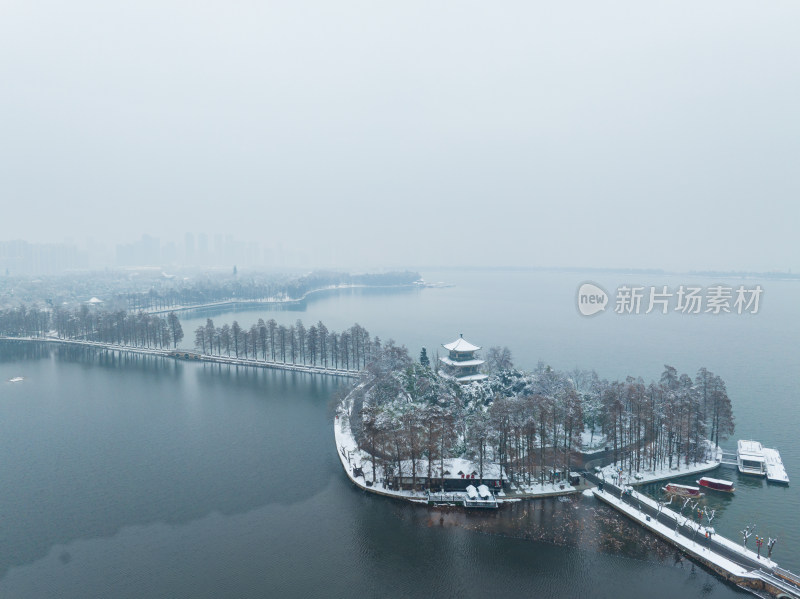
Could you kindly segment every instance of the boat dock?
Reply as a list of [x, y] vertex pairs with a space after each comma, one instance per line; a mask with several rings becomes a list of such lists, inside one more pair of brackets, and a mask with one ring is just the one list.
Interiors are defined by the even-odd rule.
[[428, 505], [435, 506], [459, 506], [467, 508], [496, 509], [499, 507], [499, 503], [493, 494], [489, 493], [484, 495], [479, 495], [478, 493], [460, 492], [428, 492], [427, 497]]
[[732, 583], [760, 597], [767, 597], [800, 599], [800, 577], [779, 567], [772, 559], [718, 534], [711, 527], [707, 527], [668, 508], [649, 497], [637, 492], [631, 487], [622, 488], [586, 472], [587, 477], [599, 485], [593, 491], [595, 497], [629, 518], [691, 558]]
[[778, 450], [769, 448], [764, 448], [763, 451], [766, 463], [766, 474], [768, 482], [773, 482], [785, 484], [789, 484], [789, 478], [784, 467]]
[[738, 440], [737, 453], [723, 452], [720, 465], [737, 468], [740, 473], [758, 476], [766, 476], [768, 482], [783, 484], [789, 484], [789, 478], [782, 461], [779, 451], [776, 449], [763, 447], [760, 442], [749, 440]]

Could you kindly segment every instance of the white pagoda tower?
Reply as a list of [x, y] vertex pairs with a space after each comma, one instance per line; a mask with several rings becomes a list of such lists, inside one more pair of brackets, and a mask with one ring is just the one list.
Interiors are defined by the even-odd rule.
[[452, 343], [442, 345], [449, 352], [447, 356], [439, 358], [442, 365], [440, 374], [454, 379], [461, 383], [468, 383], [487, 379], [487, 375], [479, 373], [479, 367], [485, 363], [485, 361], [475, 357], [475, 352], [482, 349], [463, 339], [463, 334]]

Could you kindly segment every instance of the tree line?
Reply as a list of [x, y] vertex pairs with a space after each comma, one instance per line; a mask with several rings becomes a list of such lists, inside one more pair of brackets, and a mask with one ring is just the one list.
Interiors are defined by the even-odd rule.
[[339, 285], [362, 285], [373, 286], [408, 285], [421, 278], [418, 272], [402, 271], [376, 274], [353, 274], [330, 272], [314, 272], [301, 277], [293, 278], [255, 274], [248, 276], [219, 277], [185, 281], [172, 279], [158, 282], [146, 290], [117, 293], [114, 301], [132, 311], [147, 310], [165, 310], [172, 307], [197, 305], [236, 300], [256, 301], [298, 299], [311, 291]]
[[64, 339], [93, 341], [131, 346], [162, 349], [176, 346], [183, 339], [184, 335], [179, 319], [173, 311], [166, 316], [152, 315], [143, 312], [129, 313], [123, 310], [111, 311], [93, 308], [84, 304], [76, 308], [57, 307], [51, 310], [43, 310], [21, 306], [0, 312], [0, 333], [9, 336], [27, 336], [42, 337], [54, 331], [59, 338]]
[[0, 334], [7, 336], [29, 336], [40, 337], [46, 335], [50, 328], [50, 312], [47, 310], [42, 310], [37, 307], [28, 307], [24, 304], [19, 306], [0, 311]]
[[569, 472], [582, 445], [582, 435], [602, 435], [614, 464], [630, 473], [708, 460], [710, 448], [734, 432], [734, 418], [723, 379], [701, 367], [694, 379], [667, 365], [659, 381], [646, 383], [640, 378], [627, 377], [624, 381], [606, 381], [590, 371], [560, 372], [541, 364], [530, 374], [510, 367], [510, 352], [504, 348], [493, 348], [504, 368], [494, 370], [486, 381], [462, 385], [437, 373], [435, 368], [425, 365], [426, 354], [416, 363], [405, 349], [388, 342], [367, 370], [363, 384], [354, 390], [350, 424], [360, 447], [372, 455], [379, 466], [399, 477], [411, 477], [415, 487], [420, 460], [430, 469], [432, 463], [456, 456], [473, 460], [482, 479], [486, 462], [500, 463], [512, 481], [527, 484], [552, 480], [556, 472]]
[[299, 318], [294, 325], [279, 324], [273, 319], [260, 319], [248, 328], [240, 326], [237, 321], [218, 327], [210, 318], [195, 330], [195, 349], [207, 355], [222, 355], [282, 363], [308, 365], [347, 370], [360, 370], [373, 360], [382, 346], [378, 336], [371, 340], [370, 333], [358, 323], [339, 333], [330, 330], [321, 321], [307, 328]]

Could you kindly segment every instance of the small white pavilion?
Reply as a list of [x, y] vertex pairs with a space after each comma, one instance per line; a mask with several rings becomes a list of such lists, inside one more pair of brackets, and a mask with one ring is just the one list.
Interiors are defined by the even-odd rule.
[[444, 357], [439, 357], [442, 367], [439, 372], [443, 375], [454, 379], [461, 383], [468, 383], [487, 379], [487, 375], [480, 373], [478, 368], [486, 362], [475, 356], [475, 352], [481, 349], [480, 347], [472, 344], [463, 338], [463, 333], [459, 338], [454, 341], [443, 346], [449, 353]]

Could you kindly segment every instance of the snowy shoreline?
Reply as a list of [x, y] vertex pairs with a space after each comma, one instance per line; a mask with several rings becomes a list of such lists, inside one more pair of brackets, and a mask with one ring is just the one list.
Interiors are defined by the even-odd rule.
[[620, 483], [625, 485], [636, 486], [654, 482], [667, 481], [671, 479], [708, 472], [719, 468], [722, 460], [722, 448], [716, 447], [713, 458], [699, 463], [686, 465], [678, 463], [677, 468], [663, 468], [635, 473], [629, 475], [623, 471], [621, 481], [617, 481], [619, 470], [614, 464], [603, 467], [597, 475], [615, 483]]
[[[356, 379], [360, 376], [360, 371], [328, 368], [319, 366], [266, 361], [217, 355], [197, 354], [198, 358], [192, 358], [191, 361], [282, 370], [286, 371], [328, 375]], [[128, 353], [178, 359], [186, 359], [177, 354], [186, 353], [194, 353], [179, 349], [165, 349], [141, 347], [82, 340], [63, 339], [51, 336], [45, 337], [9, 337], [1, 336], [0, 341], [6, 341], [46, 343], [86, 347], [122, 353]]]
[[141, 311], [151, 314], [165, 314], [171, 312], [178, 312], [228, 306], [233, 307], [241, 305], [257, 306], [262, 305], [287, 305], [302, 302], [312, 295], [328, 291], [352, 289], [375, 288], [405, 288], [418, 287], [413, 283], [385, 285], [351, 284], [332, 285], [307, 291], [297, 298], [285, 297], [269, 297], [254, 299], [229, 299], [199, 304], [187, 305], [178, 305], [168, 308], [148, 308]]
[[423, 504], [427, 504], [427, 494], [422, 492], [402, 491], [386, 489], [381, 482], [377, 481], [375, 486], [367, 486], [365, 475], [355, 476], [353, 472], [353, 467], [361, 467], [362, 463], [361, 458], [363, 453], [358, 448], [354, 438], [351, 433], [349, 427], [345, 422], [347, 416], [340, 406], [334, 418], [334, 432], [336, 451], [345, 472], [352, 483], [364, 490], [381, 495]]
[[[350, 481], [362, 490], [388, 497], [405, 500], [414, 503], [428, 505], [428, 493], [423, 491], [414, 491], [390, 489], [386, 488], [381, 480], [382, 476], [376, 476], [374, 485], [367, 485], [367, 476], [372, 473], [370, 456], [366, 452], [359, 450], [356, 442], [350, 431], [348, 419], [349, 415], [341, 404], [337, 409], [333, 425], [336, 450], [343, 468]], [[578, 492], [576, 488], [565, 483], [547, 483], [543, 485], [537, 484], [521, 487], [514, 485], [520, 490], [516, 492], [501, 491], [496, 496], [497, 504], [518, 502], [523, 499], [532, 499], [574, 494]], [[358, 469], [362, 473], [357, 475], [353, 471]]]

